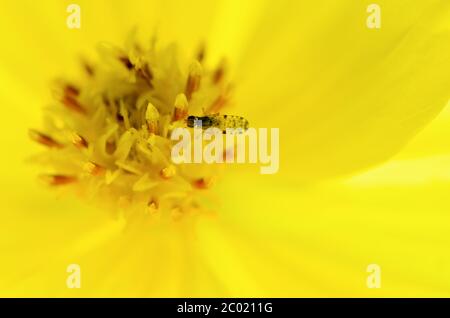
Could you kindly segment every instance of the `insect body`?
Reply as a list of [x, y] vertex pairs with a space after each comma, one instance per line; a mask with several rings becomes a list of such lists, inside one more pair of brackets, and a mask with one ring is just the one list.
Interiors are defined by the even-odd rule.
[[225, 134], [227, 128], [232, 129], [243, 131], [248, 130], [249, 124], [247, 120], [241, 116], [229, 115], [211, 114], [213, 115], [199, 116], [189, 116], [187, 119], [187, 126], [193, 128], [201, 125], [202, 129], [206, 129], [212, 127], [220, 129]]

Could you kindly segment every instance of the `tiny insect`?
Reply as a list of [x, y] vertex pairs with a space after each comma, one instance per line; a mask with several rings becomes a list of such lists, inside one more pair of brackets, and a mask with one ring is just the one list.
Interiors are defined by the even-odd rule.
[[225, 134], [227, 128], [232, 129], [239, 131], [246, 131], [249, 127], [249, 122], [244, 118], [240, 116], [230, 115], [221, 115], [217, 113], [217, 114], [208, 115], [204, 116], [192, 116], [192, 115], [187, 118], [187, 126], [192, 128], [201, 125], [201, 129], [207, 129], [213, 127], [222, 130], [222, 133]]

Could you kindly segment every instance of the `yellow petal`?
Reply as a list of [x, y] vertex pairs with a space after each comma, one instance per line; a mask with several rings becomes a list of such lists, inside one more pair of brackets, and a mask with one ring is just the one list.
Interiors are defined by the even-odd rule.
[[248, 108], [243, 113], [254, 127], [280, 127], [282, 161], [280, 173], [298, 179], [316, 179], [354, 172], [384, 161], [394, 154], [445, 106], [449, 98], [450, 37], [449, 26], [450, 6], [446, 1], [428, 1], [412, 6], [406, 1], [380, 1], [382, 24], [381, 29], [374, 30], [366, 27], [367, 1], [332, 2], [319, 8], [316, 4], [296, 1], [287, 5], [273, 8], [261, 20], [247, 46], [248, 50], [239, 64], [241, 71], [236, 92], [238, 104]]

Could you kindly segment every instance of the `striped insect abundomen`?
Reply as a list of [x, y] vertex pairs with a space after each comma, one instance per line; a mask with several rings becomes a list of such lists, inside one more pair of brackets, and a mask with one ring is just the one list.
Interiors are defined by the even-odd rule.
[[232, 115], [228, 115], [212, 114], [214, 115], [200, 116], [189, 116], [187, 120], [187, 126], [193, 128], [191, 127], [196, 127], [196, 123], [201, 121], [201, 125], [202, 129], [207, 129], [212, 127], [220, 129], [224, 133], [226, 133], [226, 129], [232, 129], [246, 131], [249, 127], [249, 122], [244, 118], [240, 116]]

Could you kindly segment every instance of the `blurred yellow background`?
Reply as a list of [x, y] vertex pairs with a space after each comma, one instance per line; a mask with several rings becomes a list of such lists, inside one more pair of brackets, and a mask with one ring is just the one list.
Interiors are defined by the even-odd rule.
[[[361, 0], [291, 1], [285, 0], [155, 1], [75, 1], [81, 7], [81, 29], [69, 29], [66, 24], [68, 1], [35, 1], [5, 2], [0, 15], [0, 101], [3, 106], [0, 137], [1, 149], [0, 296], [23, 296], [78, 297], [82, 296], [167, 297], [187, 296], [272, 297], [450, 297], [450, 203], [448, 199], [450, 170], [449, 137], [450, 112], [447, 107], [450, 89], [450, 2], [443, 0]], [[255, 167], [229, 167], [223, 179], [211, 190], [217, 198], [216, 217], [203, 216], [168, 226], [154, 228], [133, 223], [124, 235], [122, 222], [97, 209], [91, 204], [68, 195], [58, 195], [35, 180], [41, 169], [25, 161], [42, 147], [29, 141], [27, 129], [41, 126], [42, 107], [51, 102], [50, 83], [53, 78], [77, 74], [79, 56], [94, 56], [96, 43], [104, 41], [121, 45], [132, 27], [137, 27], [143, 40], [155, 35], [165, 43], [175, 42], [183, 51], [192, 52], [205, 42], [208, 60], [217, 61], [224, 55], [229, 61], [235, 89], [233, 111], [248, 118], [253, 127], [280, 127], [280, 172], [274, 175], [260, 175]], [[80, 264], [82, 284], [78, 290], [66, 287], [68, 264]], [[367, 28], [367, 6], [373, 2], [381, 7], [381, 29]], [[381, 271], [381, 288], [367, 288], [369, 264], [379, 264]]]

